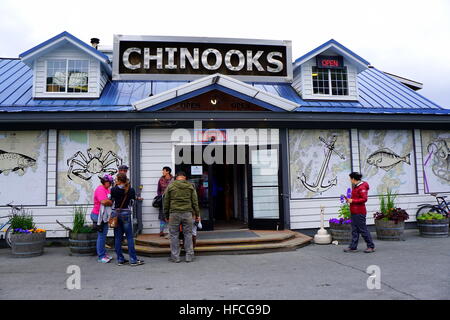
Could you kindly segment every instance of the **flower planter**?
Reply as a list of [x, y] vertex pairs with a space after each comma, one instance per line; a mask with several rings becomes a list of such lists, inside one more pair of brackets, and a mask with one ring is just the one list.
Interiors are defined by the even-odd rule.
[[377, 237], [378, 240], [395, 241], [399, 241], [404, 240], [404, 226], [405, 226], [404, 222], [398, 222], [397, 225], [394, 221], [388, 220], [375, 220], [375, 224]]
[[95, 255], [96, 253], [97, 232], [85, 233], [77, 233], [69, 232], [69, 239], [70, 255], [77, 256], [86, 256]]
[[449, 219], [447, 218], [448, 219], [436, 220], [417, 220], [417, 224], [420, 234], [422, 237], [433, 238], [445, 238], [449, 236]]
[[340, 224], [330, 223], [330, 231], [333, 241], [338, 241], [338, 244], [350, 244], [352, 239], [351, 224]]
[[46, 237], [46, 231], [41, 233], [33, 233], [25, 234], [21, 233], [17, 234], [11, 234], [12, 250], [12, 254], [14, 257], [23, 258], [39, 256], [43, 254]]

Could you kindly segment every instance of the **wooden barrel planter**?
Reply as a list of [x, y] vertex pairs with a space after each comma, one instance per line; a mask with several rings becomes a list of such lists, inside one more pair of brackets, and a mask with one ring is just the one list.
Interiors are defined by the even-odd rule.
[[352, 239], [351, 224], [338, 224], [330, 223], [330, 231], [332, 238], [333, 241], [338, 241], [338, 244], [350, 244]]
[[19, 234], [11, 234], [12, 250], [12, 256], [19, 258], [25, 258], [38, 256], [43, 255], [46, 238], [46, 232], [41, 233]]
[[95, 255], [96, 253], [97, 232], [87, 233], [74, 233], [70, 232], [69, 237], [69, 241], [70, 255], [79, 256], [88, 256]]
[[405, 226], [404, 222], [398, 222], [397, 224], [393, 221], [375, 220], [375, 224], [377, 237], [378, 240], [393, 241], [399, 241], [404, 240], [404, 228]]
[[448, 219], [436, 220], [417, 220], [417, 225], [419, 229], [420, 234], [422, 237], [433, 238], [445, 238], [449, 236], [449, 219], [447, 218]]

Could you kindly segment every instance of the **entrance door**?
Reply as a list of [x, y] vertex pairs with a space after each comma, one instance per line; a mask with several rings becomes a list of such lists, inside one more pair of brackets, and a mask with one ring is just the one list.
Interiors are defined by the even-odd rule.
[[274, 230], [283, 229], [282, 202], [279, 187], [280, 176], [279, 163], [279, 150], [277, 145], [263, 147], [251, 147], [249, 153], [249, 168], [248, 172], [249, 190], [249, 229], [259, 229]]

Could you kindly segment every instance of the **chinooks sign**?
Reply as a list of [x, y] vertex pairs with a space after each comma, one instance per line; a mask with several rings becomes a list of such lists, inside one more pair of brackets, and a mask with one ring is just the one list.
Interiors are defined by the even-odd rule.
[[193, 80], [211, 74], [218, 73], [235, 77], [240, 80], [247, 81], [292, 82], [292, 62], [291, 41], [261, 40], [239, 39], [210, 38], [172, 37], [140, 36], [114, 35], [114, 61], [113, 80]]

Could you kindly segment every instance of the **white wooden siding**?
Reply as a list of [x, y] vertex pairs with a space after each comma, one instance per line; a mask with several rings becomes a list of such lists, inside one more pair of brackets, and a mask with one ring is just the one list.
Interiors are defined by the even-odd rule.
[[344, 57], [344, 65], [347, 66], [349, 96], [339, 96], [321, 95], [313, 94], [312, 69], [313, 66], [316, 66], [316, 58], [314, 57], [301, 65], [301, 70], [294, 77], [292, 85], [302, 97], [303, 99], [308, 100], [358, 100], [359, 98], [357, 84], [357, 69], [350, 63]]
[[[33, 81], [34, 85], [33, 92], [33, 97], [38, 98], [99, 98], [102, 88], [100, 84], [106, 79], [100, 79], [100, 71], [101, 69], [100, 62], [96, 59], [70, 44], [66, 44], [45, 55], [38, 58], [34, 63], [34, 77]], [[88, 89], [88, 93], [62, 93], [46, 92], [46, 74], [47, 76], [46, 61], [50, 59], [66, 59], [89, 60]]]
[[[338, 198], [334, 199], [319, 199], [297, 200], [290, 200], [290, 213], [291, 229], [299, 229], [316, 228], [320, 227], [320, 205], [325, 206], [325, 226], [328, 227], [328, 220], [332, 218], [337, 218], [340, 203]], [[414, 130], [415, 149], [416, 153], [417, 163], [418, 194], [414, 195], [399, 195], [396, 202], [398, 206], [406, 210], [411, 218], [406, 222], [412, 222], [416, 221], [415, 216], [418, 205], [425, 203], [436, 204], [435, 198], [424, 193], [424, 188], [421, 145], [420, 134], [420, 130]], [[351, 129], [352, 153], [353, 171], [359, 171], [358, 133], [356, 129]], [[370, 196], [366, 205], [368, 213], [367, 218], [368, 224], [374, 224], [373, 215], [379, 208], [379, 199], [375, 196]]]

